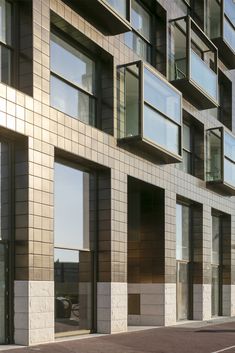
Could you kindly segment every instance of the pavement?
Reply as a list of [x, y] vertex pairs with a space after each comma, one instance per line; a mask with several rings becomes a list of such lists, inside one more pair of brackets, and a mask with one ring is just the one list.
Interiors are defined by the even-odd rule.
[[211, 322], [190, 324], [155, 328], [133, 332], [118, 334], [99, 336], [94, 336], [90, 338], [67, 340], [43, 345], [6, 350], [2, 350], [2, 352], [13, 353], [33, 353], [37, 352], [42, 353], [223, 353], [235, 353], [235, 321], [212, 324]]

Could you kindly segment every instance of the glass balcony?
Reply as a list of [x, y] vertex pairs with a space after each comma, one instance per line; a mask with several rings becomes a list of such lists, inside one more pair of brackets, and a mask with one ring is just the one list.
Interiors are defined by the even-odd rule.
[[218, 106], [218, 86], [217, 63], [217, 50], [215, 46], [205, 35], [194, 21], [188, 16], [174, 20], [170, 22], [169, 61], [169, 76], [171, 81], [183, 94], [186, 98], [200, 110], [214, 108]]
[[133, 150], [155, 157], [164, 163], [173, 163], [182, 161], [181, 140], [182, 108], [181, 93], [177, 90], [163, 78], [153, 69], [141, 61], [124, 65], [118, 68], [119, 98], [119, 144]]
[[235, 195], [235, 138], [232, 134], [227, 132], [223, 127], [218, 128], [214, 128], [207, 131], [207, 157], [206, 180], [209, 185], [217, 186], [218, 189], [231, 195]]
[[82, 16], [96, 26], [103, 32], [108, 35], [115, 35], [131, 31], [131, 26], [127, 19], [128, 6], [128, 0], [81, 0], [77, 1], [71, 0], [62, 0], [65, 2], [77, 12]]
[[209, 0], [208, 3], [208, 13], [206, 25], [206, 30], [208, 35], [218, 48], [218, 53], [220, 58], [226, 65], [230, 69], [235, 69], [235, 2], [232, 0], [223, 0], [219, 1], [215, 0]]

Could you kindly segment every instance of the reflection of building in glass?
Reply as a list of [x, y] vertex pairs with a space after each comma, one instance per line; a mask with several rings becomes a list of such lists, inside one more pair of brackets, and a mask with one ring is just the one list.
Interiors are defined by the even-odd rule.
[[233, 110], [235, 8], [234, 0], [150, 0], [20, 0], [0, 0], [0, 344], [14, 343], [24, 345], [52, 342], [55, 338], [95, 332], [100, 333], [128, 332], [128, 326], [168, 326], [183, 320], [210, 320], [218, 316], [235, 317], [235, 248], [234, 196], [235, 192], [235, 136]]

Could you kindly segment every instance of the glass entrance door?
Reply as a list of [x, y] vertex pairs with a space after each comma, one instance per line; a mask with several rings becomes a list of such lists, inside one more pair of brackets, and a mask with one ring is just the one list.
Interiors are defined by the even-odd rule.
[[7, 287], [6, 268], [6, 246], [5, 244], [0, 242], [0, 344], [5, 344], [6, 342], [7, 331], [8, 323], [8, 299], [7, 301], [8, 293]]

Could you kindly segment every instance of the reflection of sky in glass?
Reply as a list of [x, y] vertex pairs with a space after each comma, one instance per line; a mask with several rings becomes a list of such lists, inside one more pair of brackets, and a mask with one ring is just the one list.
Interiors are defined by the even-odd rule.
[[81, 171], [55, 162], [55, 190], [54, 194], [55, 200], [54, 214], [55, 224], [55, 245], [62, 245], [73, 248], [83, 248], [84, 244], [83, 237], [84, 230], [83, 213], [83, 189], [84, 185], [83, 180], [84, 173]]
[[178, 204], [176, 206], [176, 258], [177, 260], [181, 260], [182, 258], [182, 206]]
[[232, 160], [235, 161], [235, 138], [229, 134], [225, 132], [224, 137], [224, 150], [225, 156], [226, 156]]
[[110, 4], [116, 11], [124, 17], [126, 17], [126, 0], [106, 0], [106, 2]]
[[58, 262], [63, 263], [63, 262], [70, 263], [75, 263], [79, 262], [79, 253], [78, 251], [74, 251], [61, 249], [56, 249], [55, 247], [54, 252], [54, 262]]
[[51, 37], [51, 70], [64, 78], [69, 81], [72, 82], [86, 90], [94, 94], [94, 62], [89, 58], [65, 42], [59, 38], [52, 34]]
[[162, 80], [156, 76], [146, 68], [144, 70], [144, 99], [153, 106], [155, 107], [166, 115], [174, 120], [179, 123], [181, 118], [181, 97], [179, 93], [178, 93], [172, 88]]

